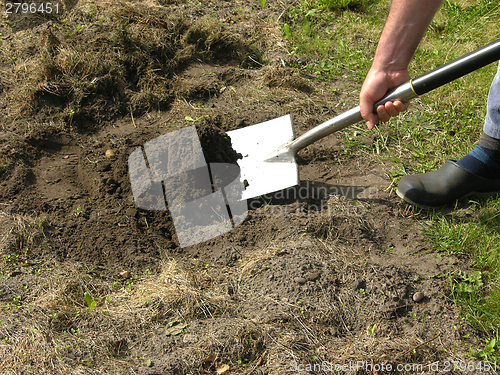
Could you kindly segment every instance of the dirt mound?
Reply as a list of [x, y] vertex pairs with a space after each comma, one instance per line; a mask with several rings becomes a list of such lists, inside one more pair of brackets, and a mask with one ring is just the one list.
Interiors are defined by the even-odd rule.
[[[29, 55], [22, 67], [16, 65], [8, 72], [4, 89], [9, 110], [15, 118], [34, 117], [41, 122], [46, 122], [48, 118], [55, 122], [63, 121], [67, 125], [74, 125], [83, 130], [95, 130], [100, 123], [131, 113], [137, 117], [150, 110], [166, 110], [175, 98], [175, 75], [180, 72], [192, 61], [216, 61], [233, 65], [243, 64], [250, 57], [257, 62], [262, 60], [253, 40], [233, 32], [217, 18], [209, 15], [191, 21], [191, 14], [179, 10], [173, 13], [165, 7], [151, 7], [141, 4], [127, 5], [105, 8], [98, 6], [78, 7], [66, 13], [64, 19], [57, 22], [48, 21], [32, 30], [39, 44], [30, 41], [28, 48], [36, 52]], [[21, 83], [30, 82], [29, 86]]]

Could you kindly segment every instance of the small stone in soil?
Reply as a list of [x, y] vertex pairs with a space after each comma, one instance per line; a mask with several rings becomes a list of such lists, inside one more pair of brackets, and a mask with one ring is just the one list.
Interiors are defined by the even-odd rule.
[[424, 295], [424, 293], [422, 292], [416, 292], [413, 296], [413, 300], [414, 302], [418, 302], [423, 299]]
[[109, 159], [114, 159], [115, 157], [115, 152], [109, 149], [107, 151], [106, 149], [105, 156]]
[[119, 275], [124, 278], [127, 279], [131, 277], [131, 275], [129, 271], [123, 270], [120, 273], [119, 271]]
[[305, 278], [301, 277], [297, 277], [293, 280], [296, 282], [301, 285], [304, 285], [305, 284], [307, 280]]
[[320, 273], [318, 272], [312, 272], [314, 273], [309, 273], [306, 277], [306, 279], [310, 281], [314, 281], [318, 279], [320, 275]]

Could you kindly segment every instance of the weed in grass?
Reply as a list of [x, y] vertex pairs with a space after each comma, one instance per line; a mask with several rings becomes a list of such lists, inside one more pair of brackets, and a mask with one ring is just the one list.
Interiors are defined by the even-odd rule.
[[179, 322], [172, 321], [168, 323], [166, 327], [166, 335], [168, 336], [170, 335], [175, 336], [180, 334], [184, 332], [184, 330], [187, 326], [187, 324], [183, 324]]
[[270, 199], [267, 203], [265, 199], [263, 199], [265, 198], [261, 196], [260, 198], [261, 198], [264, 204], [264, 212], [266, 212], [266, 211], [269, 207], [271, 205], [272, 199]]
[[89, 293], [87, 292], [85, 292], [84, 295], [85, 300], [90, 310], [90, 312], [94, 312], [93, 311], [96, 304], [96, 301], [92, 301], [92, 299]]
[[367, 335], [368, 333], [373, 340], [375, 333], [375, 332], [377, 325], [378, 324], [374, 324], [371, 328], [369, 327], [367, 327]]
[[496, 360], [494, 356], [498, 348], [497, 342], [498, 341], [494, 338], [491, 339], [486, 341], [486, 344], [484, 349], [477, 353], [472, 353], [476, 356], [487, 360]]
[[475, 271], [471, 273], [467, 274], [459, 270], [454, 280], [456, 282], [456, 286], [453, 286], [453, 291], [461, 295], [474, 294], [478, 292], [484, 284], [482, 280], [482, 275], [481, 271]]
[[289, 38], [292, 36], [291, 33], [289, 24], [285, 23], [283, 27], [283, 31], [286, 37]]
[[3, 256], [5, 261], [8, 263], [18, 263], [20, 258], [19, 254], [15, 253], [11, 253], [13, 254], [6, 254]]
[[134, 283], [130, 281], [128, 281], [124, 284], [126, 285], [125, 289], [127, 293], [131, 293], [132, 289], [133, 289]]
[[198, 121], [202, 119], [202, 117], [199, 117], [195, 119], [190, 116], [185, 116], [185, 120], [189, 122], [193, 122], [193, 123]]

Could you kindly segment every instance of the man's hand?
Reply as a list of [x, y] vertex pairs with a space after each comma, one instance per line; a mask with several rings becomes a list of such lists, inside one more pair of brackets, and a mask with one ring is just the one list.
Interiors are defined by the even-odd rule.
[[409, 103], [397, 100], [393, 102], [389, 101], [383, 105], [379, 105], [374, 114], [374, 104], [385, 96], [386, 92], [390, 89], [398, 86], [408, 81], [410, 77], [407, 70], [391, 71], [385, 71], [372, 66], [365, 79], [360, 94], [360, 111], [363, 118], [366, 122], [368, 129], [373, 129], [376, 124], [380, 121], [384, 122], [389, 120], [390, 117], [394, 117], [407, 110]]
[[388, 121], [390, 117], [396, 116], [408, 108], [408, 104], [397, 100], [378, 107], [374, 115], [373, 107], [376, 102], [383, 98], [387, 91], [408, 81], [410, 77], [407, 70], [408, 65], [431, 20], [441, 4], [442, 0], [392, 0], [390, 11], [376, 50], [372, 66], [365, 79], [360, 94], [360, 108], [361, 114], [369, 129], [373, 128], [378, 121]]

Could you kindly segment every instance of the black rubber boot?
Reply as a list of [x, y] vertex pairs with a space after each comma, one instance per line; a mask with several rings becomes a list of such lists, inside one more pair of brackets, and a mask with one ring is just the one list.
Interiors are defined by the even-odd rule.
[[500, 192], [500, 176], [495, 179], [485, 179], [470, 172], [453, 161], [447, 161], [441, 168], [433, 172], [422, 174], [404, 176], [400, 181], [397, 190], [398, 196], [408, 203], [425, 208], [434, 208], [443, 206], [463, 198], [474, 195], [494, 195]]

